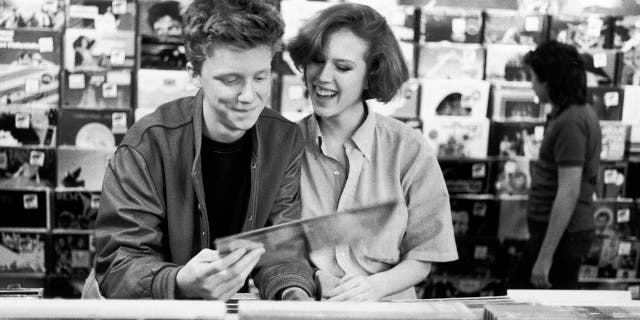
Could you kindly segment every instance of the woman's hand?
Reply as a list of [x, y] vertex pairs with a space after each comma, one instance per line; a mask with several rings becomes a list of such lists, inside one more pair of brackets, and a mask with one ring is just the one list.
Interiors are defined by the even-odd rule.
[[370, 276], [355, 274], [348, 274], [343, 277], [335, 288], [326, 294], [330, 297], [327, 301], [377, 301], [382, 297], [381, 293], [383, 291], [379, 289], [374, 275]]

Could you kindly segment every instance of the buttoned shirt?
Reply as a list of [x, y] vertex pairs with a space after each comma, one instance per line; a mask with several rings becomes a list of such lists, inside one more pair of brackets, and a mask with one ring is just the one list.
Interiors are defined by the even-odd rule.
[[367, 114], [365, 120], [344, 146], [347, 162], [346, 168], [327, 154], [316, 117], [312, 114], [299, 122], [305, 139], [305, 150], [302, 162], [301, 193], [303, 218], [316, 217], [379, 203], [388, 200], [397, 200], [400, 204], [395, 207], [381, 233], [373, 237], [354, 243], [311, 252], [311, 261], [319, 268], [338, 278], [351, 273], [369, 275], [391, 269], [402, 260], [411, 259], [427, 262], [443, 262], [458, 259], [453, 231], [448, 192], [435, 154], [423, 136], [417, 131], [394, 119], [374, 113], [365, 105]]

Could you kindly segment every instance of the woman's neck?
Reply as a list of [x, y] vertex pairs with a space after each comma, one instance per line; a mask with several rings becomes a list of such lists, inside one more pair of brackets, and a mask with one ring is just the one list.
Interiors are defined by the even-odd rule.
[[341, 113], [331, 117], [318, 117], [317, 119], [322, 136], [327, 139], [343, 143], [353, 135], [364, 121], [367, 115], [367, 111], [365, 110], [364, 103], [361, 101], [349, 107]]

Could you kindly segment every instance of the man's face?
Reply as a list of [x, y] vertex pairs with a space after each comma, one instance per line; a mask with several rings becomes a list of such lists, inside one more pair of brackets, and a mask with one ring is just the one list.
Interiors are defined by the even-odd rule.
[[170, 15], [165, 15], [154, 22], [153, 25], [154, 33], [157, 35], [161, 35], [178, 36], [182, 34], [182, 26], [180, 21], [174, 20]]
[[271, 84], [271, 61], [273, 52], [269, 46], [261, 46], [250, 49], [242, 49], [227, 45], [218, 45], [213, 48], [213, 53], [204, 61], [199, 75], [195, 76], [197, 83], [204, 91], [203, 113], [205, 120], [205, 126], [209, 132], [222, 133], [222, 136], [212, 136], [213, 139], [222, 142], [231, 142], [242, 136], [245, 131], [253, 127], [266, 104], [270, 96]]

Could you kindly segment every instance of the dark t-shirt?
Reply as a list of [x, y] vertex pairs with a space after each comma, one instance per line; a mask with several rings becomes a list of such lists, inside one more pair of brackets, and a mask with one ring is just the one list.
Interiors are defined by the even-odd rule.
[[252, 144], [250, 132], [248, 132], [240, 139], [232, 143], [222, 143], [203, 137], [202, 144], [202, 171], [206, 202], [206, 209], [208, 216], [210, 232], [212, 241], [217, 238], [241, 232], [246, 217], [251, 183], [250, 168]]
[[551, 116], [547, 122], [538, 160], [533, 163], [531, 168], [532, 184], [528, 204], [528, 217], [533, 220], [543, 222], [548, 222], [555, 197], [558, 190], [558, 167], [583, 167], [579, 198], [567, 229], [570, 232], [592, 229], [594, 227], [592, 214], [593, 196], [596, 187], [601, 147], [601, 131], [597, 115], [593, 109], [588, 106], [572, 106], [555, 116]]

